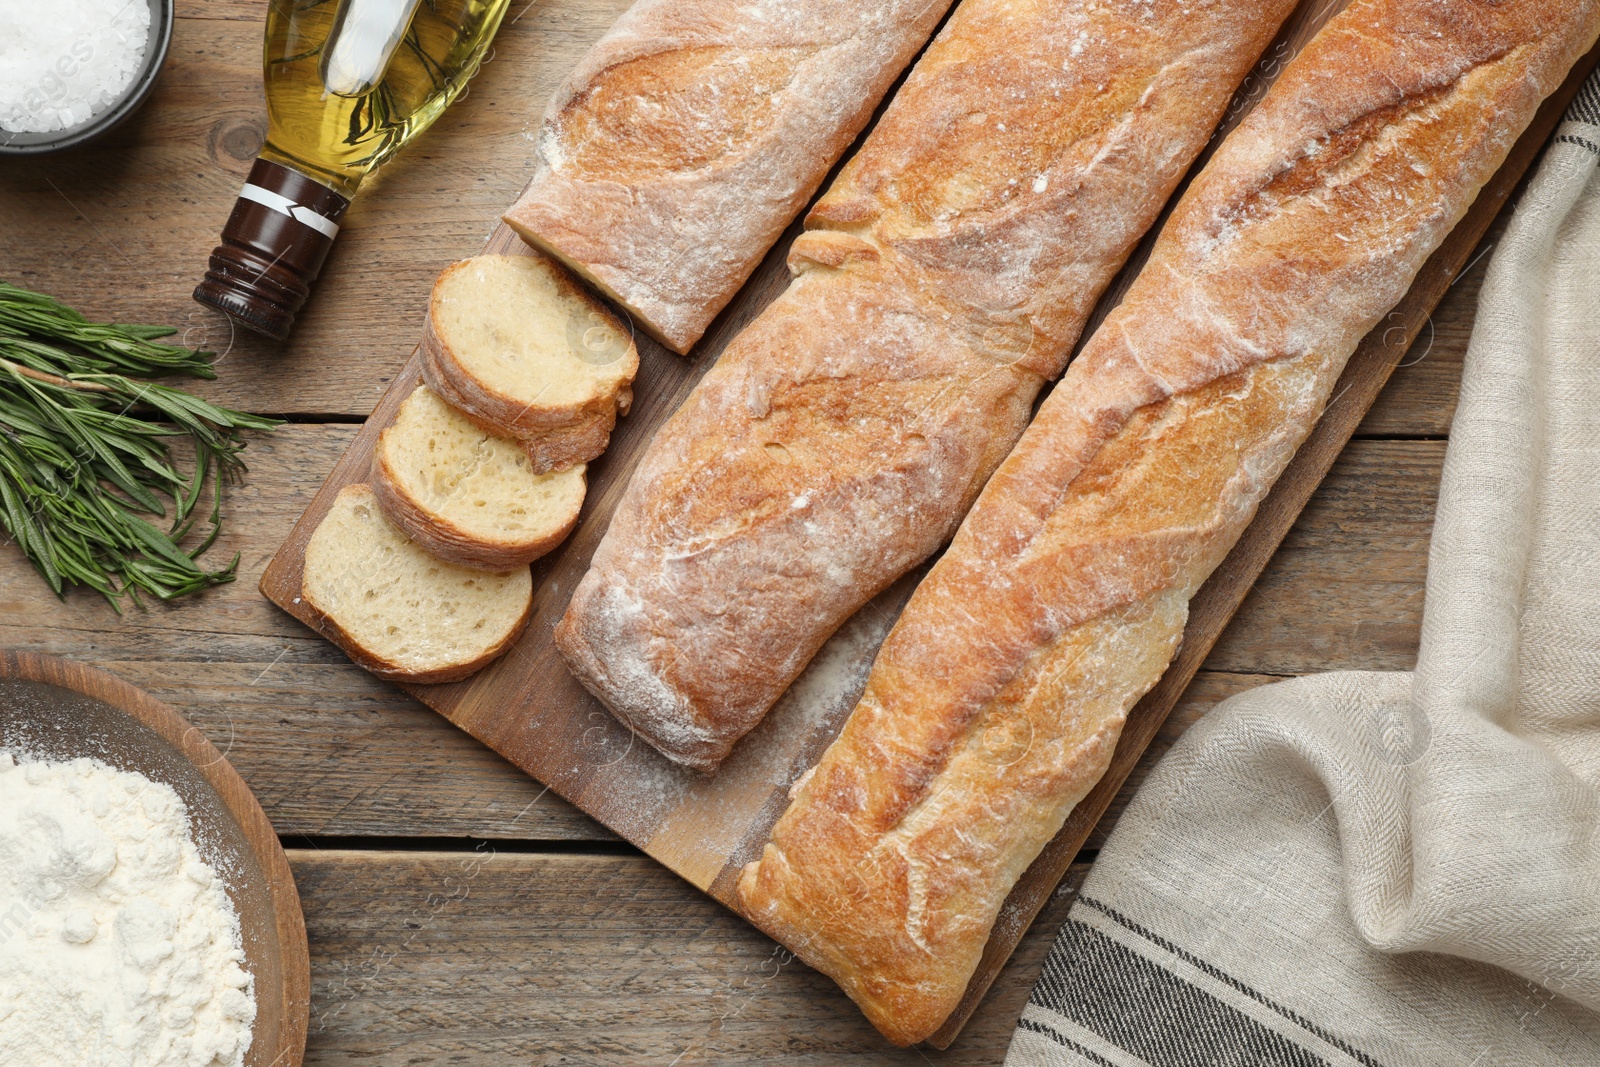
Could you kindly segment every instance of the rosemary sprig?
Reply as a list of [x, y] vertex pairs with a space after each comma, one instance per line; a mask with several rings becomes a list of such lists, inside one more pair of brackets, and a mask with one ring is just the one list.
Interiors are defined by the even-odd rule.
[[[238, 560], [211, 571], [196, 562], [220, 534], [222, 484], [244, 472], [242, 430], [269, 431], [280, 422], [211, 404], [180, 389], [132, 379], [178, 374], [213, 379], [208, 353], [157, 342], [176, 331], [163, 327], [95, 324], [51, 298], [0, 281], [0, 523], [59, 596], [71, 584], [97, 589], [118, 611], [124, 596], [138, 603], [141, 591], [165, 600], [233, 580]], [[170, 444], [186, 437], [194, 453], [189, 467], [175, 457]], [[184, 547], [203, 519], [208, 527], [195, 545]], [[172, 513], [164, 529], [145, 517], [165, 518]]]
[[117, 372], [137, 377], [154, 377], [178, 373], [210, 380], [216, 376], [208, 361], [212, 353], [156, 343], [154, 339], [174, 334], [174, 328], [142, 325], [111, 325], [90, 323], [80, 314], [50, 297], [0, 281], [0, 341], [16, 345], [19, 352], [34, 353], [45, 365], [34, 365], [25, 358], [19, 361], [47, 373]]

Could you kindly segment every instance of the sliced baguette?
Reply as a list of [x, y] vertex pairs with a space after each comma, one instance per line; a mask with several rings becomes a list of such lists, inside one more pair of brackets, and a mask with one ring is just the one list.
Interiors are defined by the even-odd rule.
[[[607, 438], [617, 415], [626, 413], [631, 403], [631, 383], [638, 369], [638, 354], [627, 326], [579, 286], [555, 262], [543, 256], [488, 255], [455, 263], [441, 274], [434, 287], [424, 339], [425, 377], [434, 391], [481, 424], [501, 434], [525, 439], [583, 428], [586, 442], [602, 440], [592, 428], [603, 421]], [[599, 450], [571, 461], [580, 463], [597, 455]]]
[[329, 633], [354, 661], [381, 677], [420, 683], [452, 682], [469, 676], [505, 652], [521, 634], [529, 618], [532, 594], [531, 574], [525, 565], [494, 574], [437, 560], [386, 520], [369, 485], [357, 484], [344, 488], [309, 540], [305, 549], [302, 595]]
[[386, 516], [407, 536], [442, 561], [498, 571], [529, 563], [557, 546], [574, 527], [585, 496], [585, 468], [581, 463], [558, 473], [536, 474], [522, 442], [488, 433], [421, 385], [402, 404], [393, 423], [382, 432], [373, 460], [371, 488]]
[[873, 596], [940, 549], [1028, 423], [1041, 387], [1061, 372], [1098, 299], [1162, 208], [1296, 0], [1220, 0], [1192, 6], [1131, 0], [963, 0], [857, 152], [807, 217], [807, 231], [790, 246], [791, 285], [734, 338], [644, 452], [554, 636], [573, 673], [628, 726], [674, 761], [708, 772], [760, 721], [831, 634]]
[[744, 283], [872, 116], [877, 105], [938, 25], [951, 0], [637, 0], [579, 63], [551, 101], [536, 140], [534, 179], [504, 220], [530, 244], [554, 255], [630, 311], [638, 324], [675, 352], [685, 354]]
[[437, 396], [487, 433], [498, 437], [513, 436], [520, 441], [531, 460], [533, 472], [539, 474], [561, 471], [593, 459], [605, 451], [616, 422], [617, 410], [595, 414], [568, 426], [520, 435], [508, 433], [503, 424], [478, 416], [472, 409], [473, 400], [456, 389], [452, 378], [441, 370], [431, 347], [425, 344], [422, 349], [422, 367], [424, 380]]

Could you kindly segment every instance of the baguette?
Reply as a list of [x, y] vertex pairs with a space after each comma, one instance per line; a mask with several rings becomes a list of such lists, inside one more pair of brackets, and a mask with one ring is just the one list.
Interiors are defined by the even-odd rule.
[[859, 704], [816, 768], [800, 781], [759, 860], [744, 869], [738, 896], [751, 919], [841, 984], [885, 1034], [902, 1045], [927, 1038], [960, 1002], [1008, 891], [1106, 769], [1127, 711], [1158, 679], [1181, 641], [1189, 599], [1232, 546], [1318, 416], [1349, 354], [1396, 302], [1499, 165], [1538, 107], [1600, 31], [1597, 0], [1526, 0], [1444, 4], [1429, 0], [1358, 0], [1326, 25], [1217, 154], [1180, 202], [1128, 296], [1089, 341], [914, 596], [880, 651]]
[[641, 327], [673, 351], [686, 353], [755, 268], [867, 122], [883, 95], [931, 35], [951, 0], [638, 0], [597, 43], [549, 105], [538, 141], [538, 167], [530, 187], [504, 218], [527, 242], [556, 257], [629, 310]]
[[[587, 461], [603, 452], [618, 414], [626, 414], [631, 404], [631, 384], [638, 368], [638, 355], [625, 324], [571, 280], [559, 265], [542, 256], [486, 255], [456, 263], [441, 273], [433, 289], [422, 349], [424, 378], [435, 393], [493, 434], [535, 441], [563, 467]], [[538, 464], [540, 451], [529, 449]]]
[[1186, 5], [1138, 0], [964, 0], [842, 175], [813, 211], [789, 258], [797, 275], [788, 290], [739, 336], [651, 443], [556, 633], [557, 644], [580, 680], [644, 739], [681, 764], [707, 771], [762, 717], [831, 633], [864, 603], [943, 544], [1025, 426], [1041, 385], [1060, 372], [1091, 309], [1209, 137], [1231, 94], [1294, 5], [1293, 0], [1203, 0]]
[[494, 574], [436, 560], [386, 520], [369, 485], [357, 484], [344, 487], [308, 541], [305, 551], [301, 594], [327, 632], [354, 661], [380, 677], [416, 683], [437, 683], [465, 679], [509, 649], [525, 628], [532, 606], [531, 574], [525, 565]]
[[435, 557], [459, 565], [498, 571], [529, 564], [561, 543], [576, 523], [586, 493], [585, 468], [582, 464], [560, 472], [536, 475], [521, 442], [488, 434], [421, 385], [402, 403], [393, 423], [382, 431], [373, 459], [370, 484], [381, 509], [400, 531]]

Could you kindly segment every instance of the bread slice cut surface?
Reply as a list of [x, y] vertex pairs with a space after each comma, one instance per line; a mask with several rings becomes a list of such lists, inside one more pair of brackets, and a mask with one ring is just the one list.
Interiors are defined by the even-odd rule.
[[385, 518], [369, 485], [358, 484], [345, 487], [308, 541], [305, 552], [301, 594], [331, 630], [331, 635], [356, 662], [383, 677], [416, 682], [445, 682], [467, 677], [506, 651], [525, 628], [531, 605], [532, 581], [526, 566], [493, 573], [448, 563], [433, 557]]
[[492, 435], [420, 385], [401, 406], [394, 421], [381, 435], [373, 466], [372, 489], [386, 516], [408, 536], [440, 560], [494, 571], [527, 564], [560, 544], [576, 523], [585, 495], [585, 468], [582, 463], [559, 472], [538, 474], [522, 441]]
[[425, 343], [429, 355], [424, 367], [431, 387], [461, 407], [471, 418], [505, 435], [527, 437], [625, 413], [631, 402], [631, 383], [639, 365], [629, 327], [583, 289], [556, 262], [539, 255], [485, 255], [454, 264], [441, 274], [432, 293]]

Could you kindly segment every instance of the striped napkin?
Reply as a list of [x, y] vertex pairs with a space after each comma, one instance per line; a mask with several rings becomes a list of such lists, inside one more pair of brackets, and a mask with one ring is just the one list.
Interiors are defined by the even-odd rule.
[[1341, 672], [1271, 684], [1224, 702], [1173, 749], [1129, 808], [1096, 863], [1046, 964], [1011, 1044], [1007, 1065], [1376, 1067], [1600, 1064], [1600, 531], [1600, 74], [1569, 112], [1493, 257], [1470, 346], [1448, 451], [1431, 547], [1421, 648], [1414, 673]]

